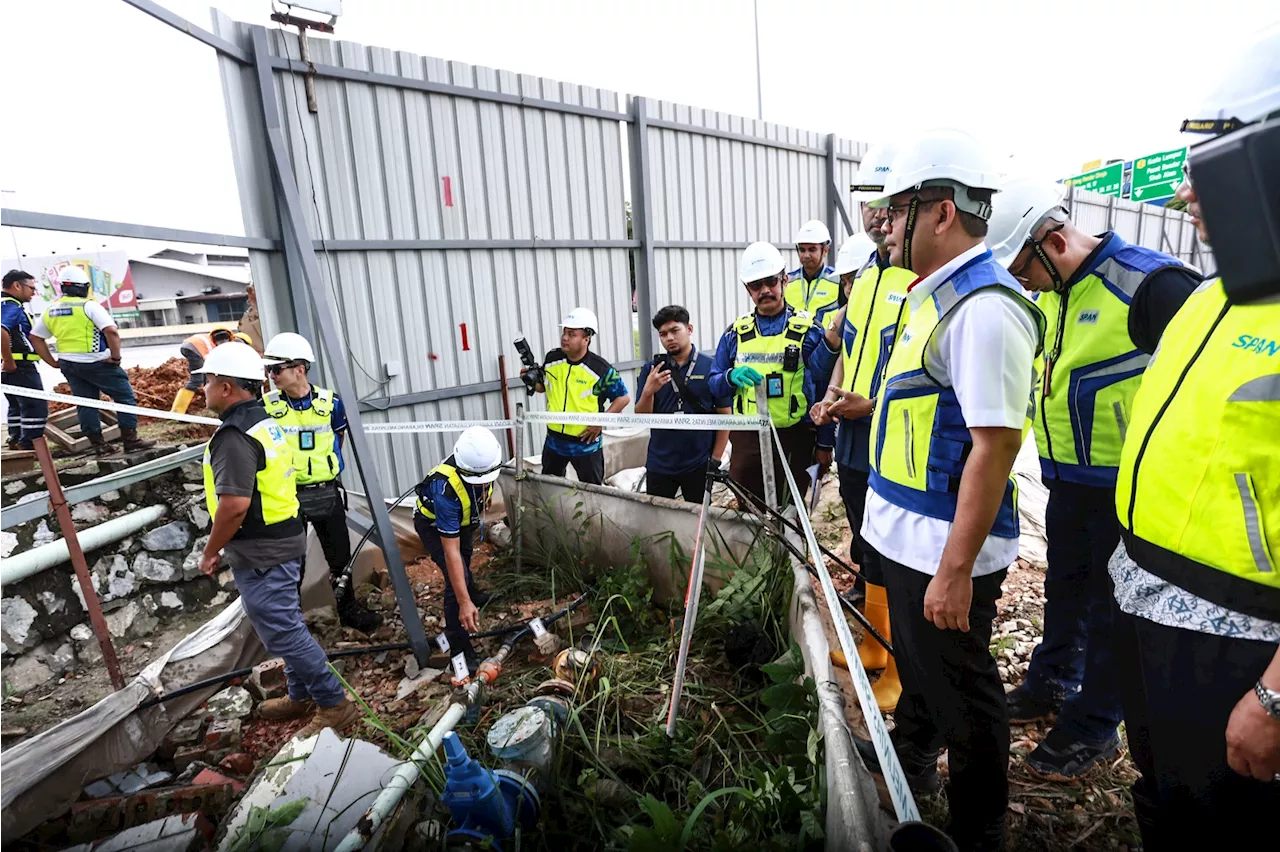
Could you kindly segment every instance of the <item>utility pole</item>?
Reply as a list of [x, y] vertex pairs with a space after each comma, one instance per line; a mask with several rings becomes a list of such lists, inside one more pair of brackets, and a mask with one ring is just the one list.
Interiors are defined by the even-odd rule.
[[757, 118], [763, 120], [762, 105], [761, 71], [760, 54], [759, 25], [758, 20], [758, 4], [759, 0], [753, 0], [754, 25], [755, 35], [756, 69], [757, 75]]

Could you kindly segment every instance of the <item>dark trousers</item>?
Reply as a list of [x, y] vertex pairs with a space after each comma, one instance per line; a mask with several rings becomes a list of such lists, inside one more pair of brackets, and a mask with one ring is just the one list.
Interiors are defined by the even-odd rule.
[[1231, 850], [1274, 846], [1276, 815], [1280, 810], [1280, 781], [1263, 782], [1236, 774], [1227, 763], [1225, 733], [1232, 710], [1250, 692], [1276, 652], [1276, 644], [1222, 637], [1166, 626], [1121, 612], [1115, 608], [1116, 661], [1119, 668], [1129, 752], [1141, 775], [1133, 790], [1144, 850], [1220, 849]]
[[703, 500], [706, 488], [706, 465], [704, 464], [689, 472], [672, 476], [651, 471], [646, 471], [646, 491], [649, 495], [674, 498], [679, 491], [685, 501], [700, 504]]
[[[782, 467], [783, 457], [791, 470], [802, 496], [806, 494], [810, 483], [807, 469], [813, 462], [816, 443], [816, 431], [812, 424], [802, 423], [778, 430], [783, 456], [779, 456], [777, 450], [773, 450], [774, 472], [779, 507], [791, 502], [790, 493]], [[730, 433], [732, 448], [730, 463], [730, 476], [752, 494], [764, 499], [764, 490], [760, 438], [757, 432], [735, 431]]]
[[313, 526], [332, 576], [340, 576], [351, 559], [351, 544], [346, 519], [345, 501], [337, 479], [326, 483], [297, 487], [302, 519]]
[[202, 371], [204, 363], [204, 358], [193, 344], [183, 343], [180, 347], [180, 352], [188, 362], [189, 372], [189, 378], [184, 387], [188, 390], [197, 391], [201, 389], [204, 379]]
[[943, 746], [948, 749], [950, 773], [948, 792], [950, 820], [947, 830], [962, 850], [1001, 848], [1008, 797], [1009, 728], [1004, 690], [988, 646], [1005, 571], [974, 578], [969, 633], [940, 629], [924, 617], [924, 597], [932, 577], [882, 557], [882, 565], [888, 596], [896, 658], [903, 690], [895, 715], [895, 737], [922, 750], [933, 751]]
[[[465, 653], [470, 660], [475, 654], [469, 635], [461, 626], [459, 618], [459, 604], [449, 576], [441, 537], [432, 522], [416, 512], [414, 518], [415, 529], [428, 554], [444, 575], [444, 598], [445, 634], [450, 646], [450, 654]], [[464, 567], [468, 594], [474, 598], [477, 594], [470, 568], [473, 549], [474, 530], [466, 527], [459, 538], [460, 551]]]
[[[61, 370], [68, 383], [73, 394], [80, 397], [98, 399], [103, 392], [113, 401], [120, 404], [133, 406], [137, 404], [127, 374], [121, 366], [103, 361], [88, 363], [76, 363], [61, 358]], [[100, 434], [102, 430], [98, 409], [78, 405], [77, 415], [82, 435]], [[137, 416], [131, 413], [118, 412], [117, 422], [121, 430], [137, 428]]]
[[[28, 442], [44, 435], [45, 427], [48, 416], [48, 405], [46, 401], [6, 394], [8, 405], [8, 426], [10, 439]], [[35, 362], [21, 361], [14, 372], [5, 374], [3, 381], [8, 384], [36, 390], [44, 390]]]
[[859, 565], [859, 581], [884, 586], [884, 581], [879, 554], [862, 537], [860, 532], [864, 517], [869, 473], [844, 465], [837, 465], [839, 481], [839, 491], [852, 533], [850, 545], [850, 556], [854, 564]]
[[564, 477], [570, 462], [573, 466], [579, 481], [586, 483], [601, 485], [604, 483], [604, 454], [603, 447], [594, 452], [580, 456], [566, 456], [558, 453], [544, 445], [541, 458], [542, 474]]
[[1122, 714], [1114, 659], [1112, 585], [1106, 566], [1120, 539], [1114, 490], [1052, 480], [1046, 510], [1047, 553], [1048, 561], [1045, 582], [1045, 617], [1042, 643], [1034, 650], [1025, 681], [1032, 694], [1066, 696], [1056, 727], [1068, 730], [1085, 742], [1103, 742], [1114, 735]]

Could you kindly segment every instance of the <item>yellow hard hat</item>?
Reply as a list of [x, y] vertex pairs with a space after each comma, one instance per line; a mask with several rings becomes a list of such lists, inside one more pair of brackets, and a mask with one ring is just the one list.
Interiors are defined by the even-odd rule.
[[253, 341], [250, 335], [246, 333], [237, 331], [235, 333], [235, 337], [247, 344], [251, 346], [253, 345]]

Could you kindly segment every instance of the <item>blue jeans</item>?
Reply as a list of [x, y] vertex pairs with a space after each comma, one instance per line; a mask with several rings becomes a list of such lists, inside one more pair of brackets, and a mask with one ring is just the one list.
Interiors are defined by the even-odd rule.
[[1073, 732], [1084, 742], [1100, 742], [1114, 735], [1122, 715], [1120, 692], [1114, 656], [1114, 615], [1112, 605], [1112, 586], [1106, 566], [1119, 541], [1119, 525], [1115, 510], [1114, 489], [1051, 481], [1046, 513], [1048, 567], [1045, 582], [1045, 615], [1042, 644], [1034, 650], [1025, 680], [1025, 687], [1035, 696], [1066, 696], [1055, 727]]
[[261, 568], [233, 569], [233, 575], [246, 613], [268, 653], [285, 661], [289, 697], [297, 701], [312, 700], [321, 707], [335, 706], [345, 700], [345, 692], [339, 680], [327, 667], [327, 655], [303, 622], [299, 593], [302, 559], [296, 559], [278, 565]]
[[[23, 442], [29, 442], [44, 435], [48, 412], [48, 401], [13, 395], [6, 395], [8, 403], [8, 419], [9, 436]], [[4, 383], [36, 390], [43, 390], [42, 382], [34, 362], [19, 362], [17, 370], [12, 373], [4, 373]]]
[[[136, 405], [136, 399], [125, 371], [120, 365], [103, 361], [88, 363], [75, 363], [61, 359], [61, 370], [75, 396], [96, 399], [104, 392], [114, 402], [126, 405]], [[102, 430], [98, 409], [82, 406], [78, 406], [77, 413], [82, 435], [100, 434]], [[131, 413], [120, 412], [116, 417], [120, 429], [137, 429], [137, 416]]]

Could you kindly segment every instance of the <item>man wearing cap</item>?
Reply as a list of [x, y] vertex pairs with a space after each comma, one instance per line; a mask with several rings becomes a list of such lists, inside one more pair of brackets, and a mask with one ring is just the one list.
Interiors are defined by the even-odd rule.
[[272, 720], [299, 718], [317, 708], [313, 720], [298, 733], [309, 736], [328, 726], [340, 731], [360, 718], [359, 708], [347, 698], [341, 683], [328, 667], [325, 653], [303, 622], [300, 597], [301, 571], [306, 545], [305, 527], [299, 515], [293, 453], [283, 431], [257, 400], [265, 377], [263, 360], [249, 345], [236, 341], [218, 346], [204, 363], [206, 404], [222, 421], [206, 447], [203, 464], [206, 504], [213, 523], [200, 565], [203, 574], [215, 576], [223, 553], [231, 568], [244, 610], [269, 655], [284, 658], [289, 696], [263, 702], [257, 710], [262, 718]]
[[[95, 400], [103, 393], [118, 404], [135, 406], [137, 402], [127, 374], [121, 366], [121, 346], [119, 332], [110, 314], [92, 297], [90, 277], [81, 266], [69, 265], [59, 271], [62, 295], [45, 310], [30, 334], [42, 341], [56, 338], [61, 369], [74, 395]], [[96, 455], [110, 451], [102, 435], [101, 419], [97, 409], [79, 405], [77, 415], [82, 435], [89, 440]], [[117, 417], [125, 452], [132, 452], [155, 447], [156, 441], [139, 439], [137, 432], [137, 415], [121, 411]]]
[[[755, 242], [744, 251], [738, 275], [753, 302], [756, 310], [737, 319], [722, 334], [708, 379], [713, 396], [733, 399], [733, 413], [743, 415], [757, 414], [757, 385], [764, 384], [768, 403], [768, 413], [781, 441], [781, 455], [773, 451], [778, 504], [787, 503], [789, 491], [781, 465], [788, 465], [803, 495], [811, 484], [807, 468], [816, 460], [823, 471], [831, 464], [835, 425], [815, 427], [808, 414], [831, 373], [839, 344], [840, 308], [830, 329], [825, 332], [810, 315], [788, 305], [783, 296], [786, 285], [785, 261], [776, 247], [767, 242]], [[759, 434], [753, 431], [735, 431], [731, 435], [730, 475], [747, 490], [763, 499], [765, 495]]]
[[[36, 390], [44, 390], [37, 366], [37, 359], [42, 359], [54, 369], [59, 369], [58, 361], [52, 357], [44, 340], [32, 336], [32, 322], [24, 307], [35, 295], [37, 284], [35, 278], [25, 271], [14, 269], [6, 273], [3, 279], [3, 306], [0, 341], [3, 346], [4, 383]], [[12, 450], [31, 450], [35, 439], [43, 436], [48, 412], [48, 401], [8, 394], [8, 448]]]
[[[920, 276], [907, 290], [908, 319], [891, 354], [879, 395], [852, 414], [872, 414], [870, 490], [861, 534], [881, 556], [893, 626], [893, 643], [903, 689], [895, 714], [894, 746], [911, 787], [918, 792], [938, 789], [937, 759], [942, 745], [949, 751], [948, 832], [962, 850], [1002, 850], [1008, 795], [1009, 730], [1003, 688], [989, 644], [1003, 577], [1016, 556], [1019, 530], [1011, 467], [1023, 440], [1034, 379], [1034, 362], [1042, 344], [1045, 320], [984, 244], [993, 193], [999, 186], [996, 161], [970, 135], [950, 130], [930, 132], [903, 146], [894, 159], [883, 197], [870, 203], [889, 210], [884, 229], [891, 262]], [[865, 761], [879, 767], [869, 743], [859, 743]]]
[[[543, 381], [536, 386], [536, 391], [547, 393], [547, 411], [573, 413], [619, 413], [631, 402], [628, 391], [618, 372], [603, 358], [589, 349], [599, 325], [595, 313], [583, 306], [571, 310], [561, 324], [561, 346], [548, 353], [541, 369]], [[579, 481], [598, 485], [604, 483], [605, 469], [601, 427], [575, 424], [548, 424], [541, 465], [542, 473], [554, 476], [564, 476], [571, 462]], [[528, 368], [522, 368], [521, 376], [528, 372]]]
[[[316, 355], [308, 340], [293, 332], [283, 332], [273, 337], [266, 347], [265, 356], [272, 360], [267, 369], [276, 388], [263, 396], [263, 407], [284, 431], [294, 453], [298, 499], [302, 520], [313, 527], [334, 581], [339, 581], [352, 558], [350, 534], [346, 521], [346, 495], [340, 480], [344, 467], [342, 441], [348, 427], [343, 401], [334, 391], [311, 384], [308, 374]], [[341, 624], [369, 634], [381, 624], [382, 616], [367, 609], [356, 597], [353, 583], [346, 582], [337, 601], [337, 611]]]
[[252, 346], [252, 341], [247, 334], [234, 332], [227, 327], [218, 327], [206, 333], [198, 333], [190, 336], [180, 345], [180, 352], [188, 362], [189, 378], [184, 387], [179, 389], [170, 410], [176, 413], [186, 413], [195, 394], [203, 384], [202, 368], [205, 359], [213, 348], [236, 338]]
[[795, 310], [810, 313], [817, 325], [824, 328], [829, 325], [835, 311], [845, 304], [846, 298], [833, 268], [826, 263], [831, 243], [830, 231], [822, 221], [814, 219], [803, 224], [795, 236], [795, 244], [800, 263], [799, 267], [789, 272], [784, 293], [787, 304]]
[[988, 240], [994, 255], [1035, 298], [1048, 323], [1043, 375], [1033, 399], [1033, 422], [1043, 481], [1050, 491], [1045, 515], [1048, 556], [1043, 642], [1035, 648], [1023, 682], [1007, 697], [1011, 722], [1024, 723], [1059, 714], [1052, 730], [1026, 758], [1027, 767], [1045, 776], [1075, 777], [1119, 753], [1120, 687], [1114, 656], [1112, 593], [1107, 564], [1121, 537], [1114, 507], [1117, 468], [1138, 385], [1168, 323], [1201, 281], [1201, 276], [1170, 255], [1128, 243], [1113, 231], [1094, 236], [1078, 229], [1063, 206], [1064, 186], [1050, 181], [1020, 178], [1007, 181], [996, 197]]

